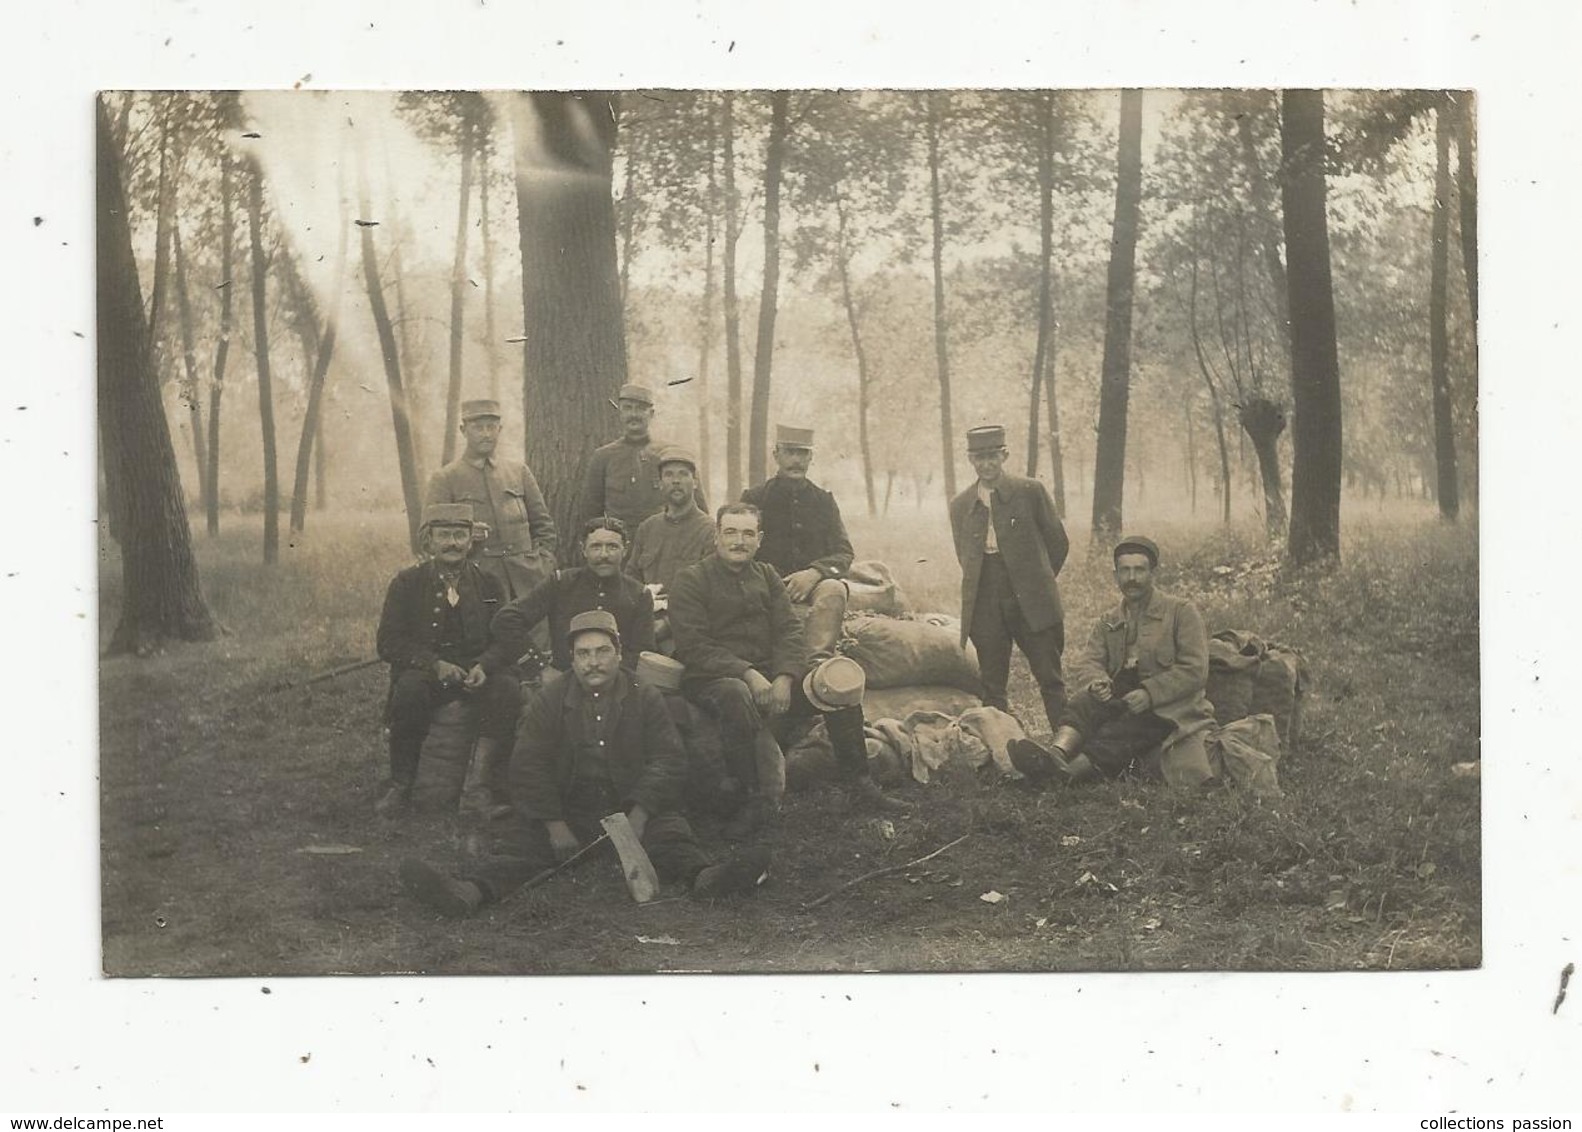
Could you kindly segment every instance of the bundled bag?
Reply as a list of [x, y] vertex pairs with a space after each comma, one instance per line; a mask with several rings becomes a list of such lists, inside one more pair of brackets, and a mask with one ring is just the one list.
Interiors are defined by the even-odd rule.
[[1215, 634], [1209, 643], [1210, 668], [1206, 694], [1211, 703], [1216, 721], [1223, 726], [1252, 715], [1271, 714], [1284, 750], [1293, 750], [1299, 738], [1302, 703], [1308, 677], [1306, 662], [1293, 648], [1274, 642], [1267, 642], [1247, 630], [1226, 630]]
[[966, 711], [956, 721], [962, 744], [974, 767], [990, 761], [1004, 776], [1018, 779], [1023, 777], [1010, 761], [1008, 747], [1010, 740], [1027, 738], [1024, 728], [1014, 716], [997, 708], [983, 706]]
[[1284, 750], [1294, 750], [1299, 740], [1302, 704], [1306, 689], [1307, 673], [1305, 661], [1297, 652], [1283, 645], [1270, 643], [1259, 667], [1249, 714], [1271, 714]]
[[1222, 725], [1244, 717], [1251, 711], [1258, 671], [1264, 647], [1262, 641], [1249, 634], [1233, 630], [1216, 634], [1209, 642], [1209, 670], [1206, 695], [1212, 706], [1216, 720]]
[[847, 574], [848, 600], [847, 607], [848, 613], [866, 612], [883, 616], [896, 617], [908, 612], [908, 603], [896, 583], [888, 566], [878, 560], [866, 560], [853, 563]]
[[1208, 756], [1215, 775], [1222, 780], [1228, 780], [1262, 797], [1281, 795], [1277, 772], [1281, 749], [1274, 718], [1265, 712], [1248, 716], [1212, 730], [1207, 737]]
[[868, 687], [880, 689], [925, 685], [946, 685], [978, 696], [982, 692], [976, 657], [962, 648], [955, 632], [925, 620], [902, 620], [874, 617], [847, 620], [841, 650], [863, 668]]
[[882, 718], [905, 719], [916, 712], [928, 712], [953, 717], [980, 705], [979, 696], [956, 688], [938, 685], [922, 685], [879, 689], [870, 686], [865, 692], [862, 706], [866, 718], [870, 720]]

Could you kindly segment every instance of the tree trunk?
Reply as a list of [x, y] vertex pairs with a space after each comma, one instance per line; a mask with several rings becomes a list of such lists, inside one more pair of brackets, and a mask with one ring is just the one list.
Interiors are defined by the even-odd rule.
[[888, 517], [896, 473], [894, 469], [887, 470], [886, 483], [883, 504], [883, 514]]
[[123, 181], [122, 156], [114, 146], [107, 107], [102, 96], [96, 103], [97, 317], [98, 413], [108, 482], [119, 484], [121, 519], [119, 534], [123, 585], [122, 610], [108, 650], [146, 655], [163, 639], [208, 640], [218, 631], [202, 595], [172, 442], [151, 357]]
[[779, 224], [781, 180], [786, 140], [789, 93], [782, 90], [771, 93], [771, 123], [767, 145], [764, 178], [764, 252], [763, 281], [759, 308], [749, 440], [749, 477], [753, 484], [764, 482], [768, 473], [768, 426], [779, 278]]
[[1190, 335], [1201, 374], [1210, 394], [1220, 465], [1220, 489], [1222, 508], [1222, 522], [1229, 526], [1231, 514], [1231, 474], [1222, 400], [1202, 345], [1196, 317], [1198, 281], [1198, 264], [1194, 254], [1191, 273], [1190, 295], [1188, 309]]
[[635, 136], [628, 123], [625, 146], [624, 180], [619, 217], [620, 248], [619, 261], [619, 293], [624, 313], [628, 299], [631, 260], [635, 244], [636, 227], [635, 206], [635, 183], [636, 155], [632, 143]]
[[193, 322], [184, 255], [180, 237], [179, 220], [172, 219], [172, 238], [179, 320], [183, 351], [184, 378], [180, 396], [188, 409], [189, 425], [198, 479], [200, 505], [207, 511], [208, 487], [208, 470], [207, 447], [200, 393]]
[[221, 281], [219, 285], [221, 309], [210, 396], [207, 486], [207, 535], [217, 537], [219, 530], [220, 413], [233, 321], [234, 220], [232, 198], [232, 162], [228, 156], [222, 155], [220, 160], [221, 172]]
[[727, 496], [732, 502], [740, 497], [742, 490], [742, 466], [743, 375], [740, 342], [740, 324], [736, 280], [737, 244], [740, 237], [741, 220], [735, 182], [733, 93], [725, 90], [722, 95], [723, 168], [726, 242], [722, 276], [727, 363], [727, 411], [725, 424], [727, 457]]
[[392, 187], [388, 205], [391, 219], [387, 223], [386, 230], [391, 235], [392, 249], [389, 261], [396, 306], [393, 327], [397, 335], [399, 362], [404, 382], [404, 396], [411, 433], [412, 456], [415, 476], [421, 483], [424, 464], [422, 434], [417, 423], [420, 413], [417, 407], [423, 403], [426, 368], [415, 361], [411, 333], [411, 316], [406, 302], [400, 220], [394, 204], [394, 192]]
[[175, 212], [170, 130], [171, 107], [176, 95], [167, 92], [162, 97], [159, 169], [157, 184], [155, 254], [148, 318], [148, 338], [153, 369], [159, 385], [164, 385], [165, 375], [163, 341], [171, 258], [171, 232]]
[[1051, 315], [1049, 341], [1045, 350], [1044, 365], [1045, 392], [1048, 404], [1048, 432], [1051, 466], [1053, 499], [1057, 514], [1063, 521], [1066, 517], [1067, 505], [1064, 472], [1063, 446], [1060, 433], [1060, 417], [1056, 386], [1056, 370], [1055, 365], [1060, 327], [1059, 323]]
[[1053, 214], [1053, 94], [1045, 91], [1042, 96], [1038, 174], [1040, 217], [1040, 278], [1036, 340], [1029, 400], [1029, 422], [1027, 446], [1027, 476], [1036, 477], [1038, 472], [1040, 437], [1040, 404], [1044, 394], [1046, 356], [1049, 348], [1052, 296]]
[[869, 430], [870, 380], [866, 356], [861, 339], [857, 310], [852, 294], [849, 263], [850, 251], [847, 245], [845, 208], [837, 189], [836, 204], [838, 223], [835, 257], [841, 286], [842, 300], [847, 319], [858, 376], [858, 402], [857, 411], [860, 447], [868, 513], [871, 518], [878, 513]]
[[263, 457], [264, 528], [262, 557], [266, 565], [279, 561], [279, 490], [269, 350], [266, 282], [268, 266], [262, 240], [262, 166], [255, 158], [249, 161], [248, 221], [250, 237], [254, 339]]
[[324, 414], [321, 409], [316, 423], [315, 436], [312, 448], [314, 479], [314, 511], [319, 512], [325, 511], [327, 504], [327, 459], [325, 449]]
[[494, 270], [493, 245], [489, 205], [489, 190], [493, 144], [489, 126], [485, 126], [485, 136], [479, 152], [480, 171], [479, 180], [481, 241], [483, 257], [485, 329], [487, 384], [489, 398], [499, 401], [500, 393], [497, 353], [498, 344], [494, 303], [495, 274]]
[[712, 324], [716, 284], [715, 277], [715, 248], [719, 202], [716, 165], [716, 122], [712, 101], [705, 105], [708, 119], [707, 136], [708, 159], [707, 172], [707, 189], [704, 204], [706, 218], [705, 279], [699, 326], [699, 361], [696, 390], [697, 394], [699, 434], [698, 476], [705, 495], [710, 495], [711, 439], [711, 410], [709, 400], [710, 363], [713, 338]]
[[[361, 226], [361, 244], [363, 271], [371, 312], [375, 323], [388, 387], [399, 472], [408, 524], [410, 545], [416, 552], [421, 518], [421, 500], [407, 395], [403, 379], [400, 350], [384, 298], [372, 226], [366, 223]], [[371, 209], [366, 173], [360, 152], [359, 157], [359, 212], [364, 221], [368, 219]]]
[[1095, 546], [1103, 546], [1119, 536], [1122, 526], [1133, 297], [1141, 192], [1141, 126], [1142, 92], [1138, 90], [1123, 91], [1119, 132], [1116, 205], [1107, 286], [1106, 330], [1102, 366], [1099, 421], [1093, 491], [1092, 524]]
[[1447, 294], [1448, 286], [1449, 214], [1452, 190], [1449, 157], [1451, 131], [1449, 99], [1442, 98], [1435, 112], [1436, 165], [1435, 200], [1432, 221], [1431, 283], [1429, 308], [1430, 324], [1430, 370], [1439, 510], [1442, 518], [1454, 522], [1459, 514], [1459, 483], [1457, 477], [1455, 442], [1448, 360]]
[[1342, 419], [1335, 316], [1326, 207], [1324, 106], [1322, 90], [1289, 90], [1282, 93], [1282, 196], [1291, 319], [1292, 380], [1294, 397], [1293, 466], [1289, 556], [1298, 564], [1339, 557], [1339, 515], [1342, 448]]
[[947, 501], [954, 498], [956, 491], [956, 463], [947, 336], [948, 331], [943, 272], [943, 227], [940, 176], [941, 92], [929, 92], [924, 95], [926, 103], [926, 125], [930, 187], [930, 199], [934, 296], [934, 333], [937, 375], [940, 388], [940, 407], [942, 467]]
[[[589, 438], [599, 436], [607, 424], [608, 400], [626, 380], [627, 363], [616, 259], [616, 223], [611, 190], [614, 131], [608, 96], [561, 93], [518, 95], [517, 113], [537, 117], [538, 130], [516, 129], [516, 165], [525, 333], [524, 397], [527, 458], [543, 488], [564, 544], [569, 551], [590, 452]], [[556, 176], [543, 176], [545, 165], [560, 167]], [[547, 153], [532, 153], [533, 144], [541, 144]]]
[[1262, 236], [1259, 240], [1266, 270], [1271, 282], [1280, 330], [1289, 348], [1289, 314], [1288, 283], [1278, 244], [1279, 222], [1252, 130], [1250, 115], [1244, 113], [1236, 117], [1238, 134], [1247, 168], [1253, 203], [1261, 221]]
[[1190, 513], [1195, 515], [1198, 501], [1198, 479], [1195, 446], [1195, 430], [1191, 402], [1187, 401], [1182, 408], [1185, 422], [1185, 451], [1186, 467], [1190, 496]]
[[1477, 183], [1475, 149], [1475, 109], [1474, 94], [1469, 91], [1458, 93], [1456, 121], [1457, 175], [1457, 195], [1459, 199], [1460, 231], [1464, 272], [1474, 333], [1474, 351], [1476, 351], [1476, 330], [1478, 319]]
[[1257, 458], [1264, 503], [1265, 533], [1271, 540], [1278, 539], [1286, 531], [1287, 519], [1278, 454], [1278, 439], [1286, 427], [1285, 413], [1278, 404], [1260, 395], [1252, 395], [1237, 407], [1239, 421], [1251, 443]]
[[470, 200], [472, 188], [474, 155], [473, 128], [469, 122], [461, 131], [461, 164], [455, 244], [451, 277], [448, 378], [444, 432], [441, 463], [448, 464], [454, 457], [459, 432], [463, 371], [463, 353], [465, 330], [466, 257]]
[[[348, 249], [350, 224], [342, 203], [341, 223], [333, 272], [333, 288], [317, 343], [317, 349], [308, 386], [308, 398], [296, 460], [290, 519], [290, 531], [299, 533], [305, 529], [310, 464], [315, 447], [322, 439], [322, 403], [325, 381], [336, 343], [339, 309], [344, 288], [344, 274]], [[322, 508], [322, 481], [319, 485], [320, 504]], [[322, 456], [319, 467], [322, 474]]]

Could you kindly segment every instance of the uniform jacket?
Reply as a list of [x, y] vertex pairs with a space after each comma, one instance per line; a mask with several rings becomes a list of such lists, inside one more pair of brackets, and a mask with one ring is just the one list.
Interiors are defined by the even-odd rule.
[[777, 475], [757, 487], [743, 491], [742, 500], [762, 510], [762, 538], [757, 559], [774, 567], [784, 577], [810, 567], [819, 571], [825, 578], [844, 579], [852, 566], [854, 552], [833, 494], [808, 480], [796, 481]]
[[[1066, 559], [1070, 543], [1048, 491], [1040, 481], [1004, 473], [992, 490], [995, 500], [993, 514], [999, 553], [1008, 573], [1019, 606], [1032, 631], [1041, 631], [1064, 621], [1056, 577]], [[949, 512], [958, 560], [962, 569], [962, 645], [966, 644], [978, 591], [990, 510], [979, 500], [976, 480], [950, 502]]]
[[[642, 521], [664, 509], [664, 498], [659, 466], [659, 453], [667, 445], [652, 438], [640, 444], [633, 444], [621, 438], [594, 450], [589, 462], [582, 500], [582, 521], [606, 514], [622, 521], [631, 539]], [[708, 509], [701, 489], [695, 489], [694, 499], [701, 511]]]
[[[631, 674], [620, 668], [606, 695], [611, 719], [605, 724], [606, 758], [609, 777], [622, 809], [639, 804], [652, 815], [677, 809], [687, 770], [686, 752], [660, 692], [653, 688], [636, 684]], [[578, 755], [589, 736], [585, 728], [585, 709], [589, 695], [572, 673], [552, 677], [526, 707], [518, 724], [516, 743], [511, 761], [511, 793], [518, 808], [529, 821], [564, 820], [563, 802], [574, 780]]]
[[474, 520], [489, 524], [488, 536], [481, 549], [484, 570], [497, 575], [509, 595], [522, 595], [554, 571], [558, 539], [555, 525], [533, 472], [522, 462], [495, 459], [473, 460], [464, 455], [432, 473], [424, 503], [471, 503]]
[[514, 599], [499, 610], [490, 627], [490, 644], [481, 661], [489, 675], [514, 663], [529, 647], [531, 629], [547, 619], [554, 666], [565, 672], [570, 670], [570, 650], [565, 636], [574, 615], [599, 608], [614, 614], [622, 640], [623, 666], [635, 668], [640, 651], [656, 649], [652, 597], [644, 587], [623, 573], [604, 581], [585, 566], [558, 571], [525, 595]]
[[490, 621], [504, 604], [503, 590], [496, 579], [483, 571], [474, 560], [464, 563], [456, 584], [465, 638], [459, 647], [442, 656], [439, 650], [441, 629], [448, 606], [445, 587], [434, 560], [427, 560], [398, 572], [388, 588], [376, 636], [377, 655], [391, 665], [392, 680], [405, 669], [431, 670], [436, 660], [444, 659], [468, 669], [480, 660], [488, 641]]
[[701, 511], [695, 510], [690, 514], [674, 520], [664, 510], [644, 520], [637, 529], [627, 567], [628, 573], [640, 583], [660, 585], [668, 592], [677, 573], [682, 569], [710, 557], [714, 552], [716, 544], [716, 522]]
[[[1214, 724], [1212, 709], [1205, 695], [1209, 668], [1208, 636], [1201, 614], [1190, 601], [1155, 590], [1140, 619], [1137, 640], [1138, 674], [1151, 699], [1153, 713], [1173, 724], [1176, 729], [1165, 742], [1164, 770], [1167, 778], [1177, 783], [1208, 777], [1206, 755], [1202, 749], [1202, 733]], [[1127, 654], [1125, 605], [1118, 605], [1101, 616], [1075, 662], [1069, 680], [1079, 690], [1102, 676], [1114, 677], [1124, 666]]]
[[743, 678], [750, 668], [772, 679], [783, 674], [800, 680], [807, 670], [807, 652], [801, 624], [793, 612], [789, 596], [778, 572], [766, 563], [751, 560], [739, 574], [733, 572], [715, 555], [678, 573], [669, 600], [670, 623], [675, 645], [675, 658], [685, 665], [687, 680], [702, 680], [726, 677]]

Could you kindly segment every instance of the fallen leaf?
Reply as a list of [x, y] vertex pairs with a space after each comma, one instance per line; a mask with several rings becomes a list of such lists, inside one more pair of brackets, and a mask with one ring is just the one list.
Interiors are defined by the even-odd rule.
[[1007, 897], [995, 890], [991, 890], [980, 895], [979, 899], [984, 902], [991, 904], [997, 904], [1005, 901]]
[[1149, 919], [1143, 923], [1142, 927], [1146, 930], [1156, 930], [1161, 926], [1162, 922], [1159, 918], [1155, 917]]
[[1073, 847], [1081, 844], [1082, 839], [1076, 835], [1065, 835], [1060, 838], [1060, 845], [1063, 847]]
[[297, 849], [297, 853], [313, 855], [347, 855], [364, 852], [361, 847], [341, 844], [306, 845]]
[[1434, 862], [1426, 861], [1420, 864], [1416, 870], [1417, 876], [1421, 879], [1429, 879], [1437, 870], [1437, 866]]
[[653, 944], [674, 946], [679, 945], [680, 941], [673, 937], [666, 935], [654, 936], [640, 935], [636, 937], [638, 943], [647, 944]]
[[1472, 761], [1453, 764], [1451, 768], [1452, 775], [1456, 777], [1464, 777], [1481, 778], [1481, 761]]
[[1046, 926], [1048, 922], [1047, 917], [1040, 917], [1035, 922], [1035, 928], [1042, 928]]

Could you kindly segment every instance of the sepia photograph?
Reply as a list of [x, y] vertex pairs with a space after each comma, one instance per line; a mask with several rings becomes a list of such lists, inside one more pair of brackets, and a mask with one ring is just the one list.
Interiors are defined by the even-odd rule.
[[1467, 89], [1145, 89], [102, 92], [96, 103], [102, 970], [109, 976], [1086, 971], [1369, 971], [1477, 968], [1481, 962], [1477, 112]]

